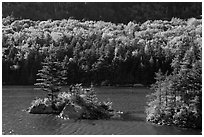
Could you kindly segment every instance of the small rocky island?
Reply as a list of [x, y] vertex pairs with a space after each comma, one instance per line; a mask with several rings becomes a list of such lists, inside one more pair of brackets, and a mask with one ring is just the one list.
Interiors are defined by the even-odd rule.
[[54, 100], [50, 99], [52, 98], [37, 99], [32, 102], [32, 106], [28, 108], [28, 112], [32, 114], [54, 114], [59, 115], [60, 118], [67, 119], [106, 119], [115, 118], [113, 119], [120, 118], [121, 113], [123, 112], [117, 112], [112, 109], [112, 102], [108, 101], [101, 102], [97, 97], [93, 88], [94, 87], [88, 88], [82, 88], [81, 84], [76, 84], [75, 86], [71, 86], [67, 92], [61, 92], [56, 96]]

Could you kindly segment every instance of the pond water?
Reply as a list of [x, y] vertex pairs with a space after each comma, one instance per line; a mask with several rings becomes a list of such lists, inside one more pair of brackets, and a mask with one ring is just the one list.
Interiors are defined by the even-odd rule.
[[145, 121], [145, 117], [146, 95], [151, 92], [150, 90], [142, 87], [135, 88], [127, 87], [105, 87], [95, 88], [98, 96], [100, 100], [106, 100], [109, 98], [113, 103], [113, 108], [122, 111], [128, 112], [132, 115], [122, 120], [64, 120], [57, 117], [53, 115], [47, 115], [29, 114], [24, 110], [29, 107], [32, 100], [36, 97], [42, 97], [46, 95], [41, 91], [37, 91], [33, 89], [35, 87], [23, 86], [3, 86], [2, 95], [2, 134], [34, 135], [32, 134], [39, 135], [66, 135], [70, 134], [83, 135], [113, 135], [154, 135], [158, 134], [163, 135], [192, 135], [201, 134], [201, 130], [185, 129], [172, 126], [162, 126], [154, 125]]

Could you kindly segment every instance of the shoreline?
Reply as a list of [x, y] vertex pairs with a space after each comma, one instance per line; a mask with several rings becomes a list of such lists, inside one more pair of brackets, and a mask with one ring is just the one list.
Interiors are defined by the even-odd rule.
[[[103, 85], [95, 84], [92, 86], [97, 87], [149, 87], [147, 85], [139, 84], [116, 84], [110, 85], [112, 84], [108, 85]], [[37, 87], [39, 86], [31, 85], [22, 85], [8, 84], [2, 84], [2, 87], [15, 87], [13, 86], [18, 87], [22, 87], [20, 86], [25, 87]], [[88, 84], [82, 84], [82, 86], [87, 87], [89, 87]], [[61, 87], [66, 87], [64, 86], [63, 86]], [[70, 86], [69, 84], [68, 86]]]

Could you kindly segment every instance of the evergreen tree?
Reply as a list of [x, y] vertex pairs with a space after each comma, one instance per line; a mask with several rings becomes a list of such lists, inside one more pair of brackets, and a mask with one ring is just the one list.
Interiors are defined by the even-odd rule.
[[59, 94], [62, 85], [66, 84], [66, 82], [65, 82], [67, 78], [64, 76], [66, 76], [66, 71], [64, 66], [63, 63], [58, 60], [56, 56], [56, 51], [57, 49], [51, 46], [50, 51], [49, 49], [49, 54], [44, 60], [43, 64], [43, 68], [37, 72], [39, 72], [37, 75], [41, 78], [36, 80], [39, 82], [34, 85], [40, 86], [42, 90], [47, 92], [48, 97], [51, 101], [54, 106], [54, 104], [57, 94], [58, 92]]

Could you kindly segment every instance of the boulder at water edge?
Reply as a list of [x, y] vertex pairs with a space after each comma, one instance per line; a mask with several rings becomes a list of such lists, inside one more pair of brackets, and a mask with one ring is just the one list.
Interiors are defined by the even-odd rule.
[[52, 106], [50, 105], [51, 106], [47, 106], [44, 104], [40, 104], [37, 106], [33, 106], [28, 109], [28, 112], [32, 114], [52, 114], [53, 112]]
[[82, 114], [84, 111], [84, 109], [80, 106], [76, 104], [71, 103], [67, 103], [69, 104], [66, 104], [64, 108], [60, 114], [60, 117], [65, 118], [73, 119], [77, 119], [81, 118]]

